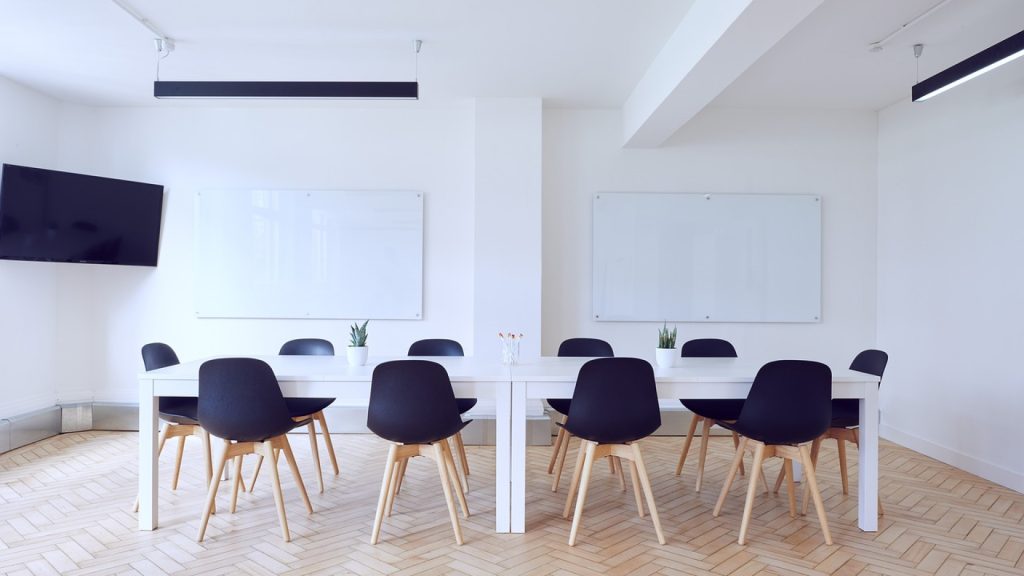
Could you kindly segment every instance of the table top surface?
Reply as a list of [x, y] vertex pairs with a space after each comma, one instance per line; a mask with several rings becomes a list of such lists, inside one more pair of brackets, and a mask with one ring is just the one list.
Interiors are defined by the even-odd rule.
[[[344, 356], [275, 356], [252, 356], [268, 363], [279, 380], [324, 381], [370, 381], [375, 366], [387, 361], [414, 359], [434, 361], [444, 366], [453, 382], [490, 380], [497, 381], [562, 382], [575, 380], [581, 366], [592, 358], [562, 357], [544, 357], [511, 365], [504, 365], [489, 359], [470, 357], [371, 357], [365, 366], [349, 365]], [[761, 366], [738, 358], [678, 358], [674, 367], [653, 366], [657, 382], [751, 382]], [[212, 358], [204, 358], [140, 374], [139, 379], [156, 380], [197, 380], [199, 365]], [[842, 368], [833, 370], [833, 382], [879, 382], [876, 376]]]

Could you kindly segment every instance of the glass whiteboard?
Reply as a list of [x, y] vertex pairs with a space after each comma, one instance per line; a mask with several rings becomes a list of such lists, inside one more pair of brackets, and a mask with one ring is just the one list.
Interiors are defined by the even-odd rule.
[[206, 190], [197, 194], [195, 205], [195, 302], [197, 316], [220, 318], [332, 318], [355, 319], [421, 319], [422, 313], [423, 196], [419, 192], [393, 191]]
[[612, 193], [596, 193], [593, 202], [593, 319], [601, 321], [778, 322], [819, 322], [821, 315], [821, 198], [814, 195], [643, 193]]

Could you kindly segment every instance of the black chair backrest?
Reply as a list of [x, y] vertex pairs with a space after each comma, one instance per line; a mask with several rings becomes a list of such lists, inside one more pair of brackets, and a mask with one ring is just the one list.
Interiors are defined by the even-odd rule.
[[757, 435], [749, 434], [769, 444], [797, 444], [812, 440], [820, 436], [829, 428], [831, 421], [832, 377], [830, 367], [818, 362], [799, 360], [780, 360], [767, 363], [758, 371], [735, 426], [742, 434], [746, 430], [757, 431]]
[[861, 352], [855, 357], [850, 366], [851, 370], [857, 371], [870, 374], [877, 376], [881, 379], [885, 370], [888, 360], [888, 356], [886, 352], [879, 350], [869, 349]]
[[271, 367], [261, 360], [249, 358], [226, 358], [206, 361], [199, 368], [198, 419], [203, 427], [213, 435], [221, 438], [240, 441], [260, 441], [283, 434], [295, 427], [280, 389], [279, 383]]
[[684, 343], [681, 349], [681, 357], [697, 357], [714, 358], [737, 357], [737, 353], [733, 345], [726, 340], [713, 338], [707, 338], [703, 339], [696, 339], [690, 340]]
[[280, 349], [279, 355], [310, 355], [333, 356], [335, 353], [334, 348], [331, 342], [327, 340], [315, 338], [306, 338], [287, 341]]
[[653, 368], [647, 361], [635, 358], [622, 357], [618, 358], [598, 358], [587, 362], [581, 367], [571, 402], [570, 414], [567, 420], [573, 433], [582, 437], [600, 442], [623, 442], [646, 437], [655, 431], [661, 424], [660, 412]]
[[448, 339], [426, 339], [414, 342], [410, 347], [408, 353], [409, 356], [464, 356], [464, 352], [462, 346], [456, 341]]
[[[170, 346], [164, 343], [148, 343], [142, 347], [141, 353], [146, 371], [150, 371], [169, 366], [180, 364], [179, 360], [176, 354]], [[158, 411], [163, 411], [170, 410], [172, 406], [177, 405], [178, 398], [160, 397], [158, 404]]]
[[143, 346], [141, 351], [146, 371], [150, 371], [180, 363], [176, 354], [169, 345], [162, 343], [150, 343]]
[[614, 357], [614, 353], [610, 344], [604, 340], [591, 338], [571, 338], [565, 340], [560, 344], [557, 355], [561, 357]]
[[439, 363], [424, 360], [399, 360], [381, 363], [373, 370], [368, 410], [367, 427], [380, 437], [396, 442], [412, 444], [428, 443], [449, 437], [459, 431], [462, 425], [448, 373]]

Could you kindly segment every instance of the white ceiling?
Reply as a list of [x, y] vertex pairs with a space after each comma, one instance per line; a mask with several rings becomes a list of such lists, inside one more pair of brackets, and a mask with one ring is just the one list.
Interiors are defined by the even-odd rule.
[[[425, 41], [419, 59], [421, 100], [439, 102], [476, 96], [541, 97], [554, 106], [618, 106], [623, 102], [691, 4], [693, 0], [513, 0], [128, 0], [129, 4], [177, 42], [177, 49], [161, 63], [162, 80], [412, 80], [416, 74], [413, 39]], [[0, 0], [0, 75], [65, 100], [91, 104], [153, 104], [152, 85], [155, 73], [154, 36], [109, 0]]]
[[[937, 4], [940, 0], [828, 0], [723, 92], [713, 104], [719, 106], [854, 108], [877, 110], [909, 97], [916, 73], [912, 47], [916, 42], [926, 45], [920, 60], [920, 79], [924, 79], [1024, 29], [1024, 0], [953, 0], [923, 20], [898, 35], [880, 52], [869, 52], [868, 45], [884, 38], [904, 24]], [[1024, 72], [1024, 58], [1013, 63]]]
[[[136, 10], [177, 41], [177, 49], [160, 64], [162, 80], [411, 80], [416, 74], [412, 39], [424, 40], [418, 71], [422, 102], [443, 103], [470, 97], [542, 97], [546, 106], [621, 107], [694, 0], [127, 0]], [[722, 93], [712, 106], [805, 107], [879, 109], [906, 97], [916, 77], [911, 45], [919, 41], [927, 45], [919, 65], [922, 79], [1024, 28], [1024, 0], [953, 0], [918, 25], [896, 37], [882, 52], [872, 53], [866, 48], [940, 0], [828, 0]], [[151, 34], [109, 0], [0, 0], [0, 75], [66, 101], [97, 105], [157, 105], [151, 94], [156, 60]], [[1024, 68], [1024, 58], [1011, 65]]]

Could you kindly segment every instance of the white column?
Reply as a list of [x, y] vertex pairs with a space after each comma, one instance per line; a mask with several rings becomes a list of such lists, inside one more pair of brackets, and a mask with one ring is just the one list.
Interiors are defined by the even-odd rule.
[[538, 98], [477, 99], [475, 118], [475, 204], [474, 307], [474, 357], [501, 360], [497, 332], [515, 331], [526, 335], [520, 349], [521, 359], [529, 360], [540, 356], [541, 324], [541, 272], [542, 102]]

